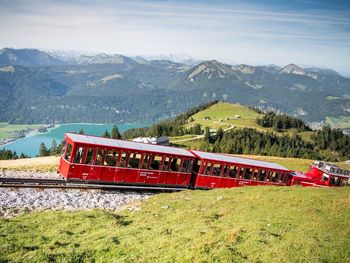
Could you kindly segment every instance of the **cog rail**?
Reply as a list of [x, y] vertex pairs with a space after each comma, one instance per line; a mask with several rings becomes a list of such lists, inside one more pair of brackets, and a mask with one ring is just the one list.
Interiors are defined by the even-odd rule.
[[106, 184], [102, 184], [79, 182], [73, 182], [62, 180], [49, 179], [27, 178], [14, 178], [0, 177], [0, 187], [15, 188], [23, 188], [56, 189], [66, 189], [89, 190], [117, 191], [142, 192], [176, 192], [186, 190], [186, 188], [165, 187], [143, 186], [126, 185]]

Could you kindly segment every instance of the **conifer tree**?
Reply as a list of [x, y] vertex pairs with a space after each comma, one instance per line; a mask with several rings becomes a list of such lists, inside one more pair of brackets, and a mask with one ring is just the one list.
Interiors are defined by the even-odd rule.
[[55, 155], [57, 151], [57, 143], [55, 139], [53, 139], [51, 145], [50, 151], [50, 155]]
[[103, 135], [103, 137], [108, 138], [110, 138], [111, 137], [108, 131], [106, 129]]
[[49, 155], [49, 151], [46, 146], [44, 142], [42, 142], [39, 147], [39, 156], [47, 156]]
[[111, 138], [116, 139], [122, 139], [122, 137], [119, 131], [117, 126], [115, 124], [112, 129], [111, 136]]

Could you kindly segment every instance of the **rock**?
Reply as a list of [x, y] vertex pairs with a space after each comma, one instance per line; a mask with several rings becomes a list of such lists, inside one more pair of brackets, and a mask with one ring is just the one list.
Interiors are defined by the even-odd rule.
[[23, 188], [19, 189], [4, 188], [0, 188], [0, 217], [11, 217], [26, 211], [43, 210], [88, 210], [96, 208], [100, 209], [117, 210], [134, 200], [143, 200], [148, 198], [150, 194], [129, 193], [121, 192], [102, 192], [94, 190], [89, 191], [71, 190], [47, 189], [38, 191], [37, 189], [27, 189]]

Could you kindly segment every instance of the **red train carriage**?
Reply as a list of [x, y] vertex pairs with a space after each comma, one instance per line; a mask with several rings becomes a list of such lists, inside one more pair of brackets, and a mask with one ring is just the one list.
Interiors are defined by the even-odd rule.
[[261, 185], [273, 185], [282, 186], [289, 185], [291, 178], [290, 173], [291, 171], [280, 165], [273, 163], [244, 158], [221, 154], [190, 150], [198, 159], [197, 163], [194, 166], [195, 171], [194, 172], [193, 184], [195, 188], [207, 189], [210, 188], [219, 188], [238, 187], [248, 185], [252, 186]]
[[350, 171], [341, 168], [335, 165], [328, 163], [316, 161], [312, 165], [311, 163], [309, 170], [305, 173], [293, 173], [293, 177], [292, 180], [291, 185], [298, 184], [305, 186], [334, 187], [346, 186], [350, 186]]
[[59, 167], [59, 172], [69, 181], [82, 180], [89, 182], [101, 182], [121, 184], [129, 184], [158, 185], [182, 187], [188, 187], [190, 183], [192, 164], [196, 157], [190, 152], [186, 150], [172, 147], [153, 145], [113, 139], [69, 133], [65, 134], [66, 145], [61, 157]]

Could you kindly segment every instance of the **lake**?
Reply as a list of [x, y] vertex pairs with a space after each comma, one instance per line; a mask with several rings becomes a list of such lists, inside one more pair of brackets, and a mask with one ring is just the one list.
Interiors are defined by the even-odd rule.
[[[114, 124], [85, 124], [73, 123], [71, 124], [62, 124], [58, 127], [51, 129], [47, 132], [28, 136], [5, 145], [0, 146], [1, 149], [5, 148], [14, 151], [19, 155], [22, 153], [32, 157], [38, 155], [39, 150], [39, 146], [43, 141], [46, 145], [48, 149], [51, 147], [52, 140], [55, 139], [58, 145], [63, 139], [65, 132], [79, 132], [82, 128], [85, 134], [91, 135], [102, 136], [106, 129], [110, 134]], [[149, 124], [121, 124], [117, 126], [120, 132], [133, 128], [136, 128], [149, 126]]]

